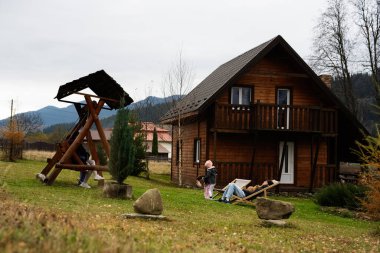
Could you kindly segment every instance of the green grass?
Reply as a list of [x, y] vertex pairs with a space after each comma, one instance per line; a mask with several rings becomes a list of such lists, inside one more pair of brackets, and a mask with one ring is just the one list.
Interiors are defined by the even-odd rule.
[[164, 204], [164, 214], [170, 221], [159, 221], [132, 219], [122, 219], [120, 214], [133, 212], [133, 200], [104, 199], [101, 190], [91, 177], [90, 181], [91, 189], [84, 189], [75, 185], [78, 172], [64, 170], [52, 186], [43, 185], [33, 177], [45, 166], [45, 162], [27, 161], [20, 161], [16, 163], [0, 162], [0, 252], [129, 252], [296, 252], [376, 252], [380, 251], [379, 223], [346, 218], [323, 212], [311, 199], [284, 197], [276, 198], [295, 204], [296, 211], [289, 220], [289, 227], [283, 228], [262, 226], [253, 207], [229, 205], [203, 199], [202, 190], [179, 188], [170, 183], [170, 176], [166, 174], [151, 174], [151, 180], [135, 177], [128, 177], [126, 183], [132, 185], [134, 197], [138, 197], [150, 188], [159, 188]]

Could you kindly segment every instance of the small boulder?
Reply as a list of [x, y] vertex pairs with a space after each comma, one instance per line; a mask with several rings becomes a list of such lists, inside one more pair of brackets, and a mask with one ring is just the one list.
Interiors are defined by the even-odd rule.
[[261, 220], [262, 221], [262, 225], [265, 226], [272, 226], [285, 227], [287, 225], [286, 221], [282, 220], [263, 220], [265, 219]]
[[156, 188], [154, 189], [150, 189], [148, 190], [134, 202], [133, 206], [136, 213], [145, 214], [155, 215], [159, 215], [162, 214], [163, 209], [163, 205], [161, 195], [158, 189]]
[[267, 198], [262, 198], [258, 197], [256, 203], [256, 211], [260, 219], [271, 220], [275, 220], [288, 219], [295, 210], [295, 209], [292, 203], [282, 201], [266, 199]]

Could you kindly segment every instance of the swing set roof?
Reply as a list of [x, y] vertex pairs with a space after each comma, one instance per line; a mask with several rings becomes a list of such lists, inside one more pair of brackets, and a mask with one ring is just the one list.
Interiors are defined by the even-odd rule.
[[113, 78], [107, 74], [104, 70], [101, 70], [96, 72], [80, 78], [60, 86], [56, 98], [60, 101], [66, 97], [79, 92], [84, 89], [88, 88], [92, 90], [96, 95], [104, 99], [106, 104], [112, 109], [117, 109], [121, 107], [120, 103], [119, 101], [124, 97], [124, 104], [122, 107], [125, 107], [133, 102], [133, 100]]

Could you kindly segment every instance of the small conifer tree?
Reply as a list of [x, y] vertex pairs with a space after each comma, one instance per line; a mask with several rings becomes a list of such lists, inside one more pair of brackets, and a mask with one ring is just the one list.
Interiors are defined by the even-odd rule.
[[107, 157], [105, 152], [102, 146], [98, 144], [96, 147], [99, 160], [100, 165], [107, 165]]
[[144, 135], [142, 131], [142, 126], [141, 122], [138, 122], [136, 113], [131, 113], [130, 116], [130, 123], [133, 128], [134, 134], [134, 143], [136, 152], [135, 153], [135, 158], [133, 172], [132, 170], [131, 175], [136, 176], [140, 175], [143, 172], [147, 172], [146, 155], [146, 145], [144, 141], [145, 140]]
[[111, 149], [109, 164], [110, 173], [114, 179], [120, 184], [122, 184], [126, 178], [130, 175], [133, 170], [134, 166], [136, 150], [134, 143], [134, 133], [133, 126], [129, 125], [129, 111], [124, 108], [120, 108], [117, 113], [110, 141]]
[[152, 155], [157, 156], [158, 154], [158, 138], [156, 128], [154, 127], [153, 135], [152, 146]]

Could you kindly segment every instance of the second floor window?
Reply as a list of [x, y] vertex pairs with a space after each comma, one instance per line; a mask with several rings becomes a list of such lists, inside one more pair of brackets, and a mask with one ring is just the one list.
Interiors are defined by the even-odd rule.
[[249, 105], [251, 101], [251, 88], [245, 87], [232, 87], [231, 90], [231, 104], [242, 105]]

